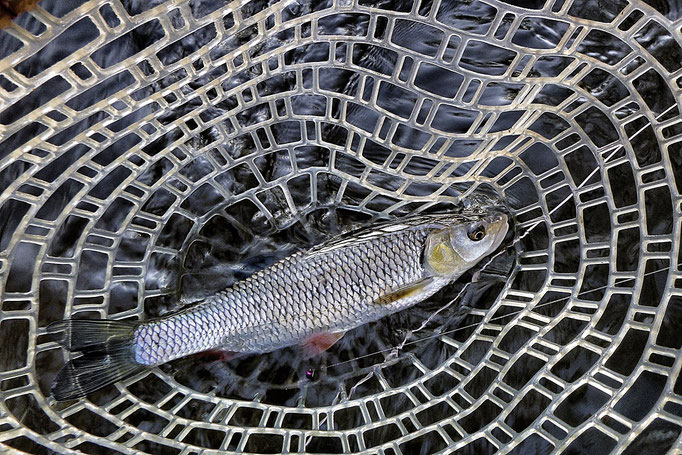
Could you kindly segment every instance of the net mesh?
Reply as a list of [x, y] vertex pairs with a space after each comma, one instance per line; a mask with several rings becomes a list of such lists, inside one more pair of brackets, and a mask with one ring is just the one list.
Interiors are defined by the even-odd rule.
[[[0, 442], [16, 449], [39, 453], [78, 451], [89, 453], [193, 453], [209, 451], [347, 453], [369, 450], [379, 453], [585, 453], [591, 451], [680, 450], [682, 387], [680, 358], [682, 309], [679, 237], [682, 163], [682, 10], [673, 2], [517, 1], [432, 1], [340, 0], [324, 2], [260, 1], [44, 1], [0, 35], [0, 290]], [[355, 223], [454, 205], [479, 189], [497, 192], [509, 202], [519, 233], [529, 229], [511, 277], [495, 295], [474, 305], [451, 331], [430, 332], [429, 359], [412, 349], [395, 358], [383, 353], [346, 362], [320, 380], [277, 381], [259, 376], [268, 362], [256, 359], [247, 371], [231, 371], [229, 391], [205, 387], [200, 374], [180, 367], [153, 369], [77, 402], [54, 403], [48, 389], [66, 355], [44, 330], [47, 323], [67, 317], [128, 318], [164, 314], [177, 302], [221, 286], [260, 264], [250, 251], [287, 251], [277, 236], [310, 239]]]

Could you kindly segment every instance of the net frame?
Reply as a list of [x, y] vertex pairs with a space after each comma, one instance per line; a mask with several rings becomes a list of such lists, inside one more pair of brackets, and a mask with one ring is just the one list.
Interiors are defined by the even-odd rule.
[[[234, 2], [206, 14], [184, 1], [170, 0], [133, 15], [119, 2], [86, 2], [60, 17], [40, 7], [5, 32], [22, 46], [0, 60], [2, 167], [7, 184], [1, 197], [12, 231], [1, 253], [2, 305], [0, 331], [27, 348], [25, 357], [6, 358], [1, 376], [0, 439], [15, 449], [42, 446], [54, 451], [93, 450], [90, 445], [132, 454], [136, 450], [190, 453], [199, 449], [256, 452], [264, 447], [310, 452], [318, 445], [346, 453], [365, 450], [405, 454], [417, 445], [430, 444], [443, 452], [496, 450], [506, 453], [538, 446], [561, 452], [593, 438], [616, 451], [640, 445], [662, 428], [675, 436], [674, 450], [679, 454], [680, 385], [679, 337], [660, 335], [679, 312], [679, 188], [676, 178], [682, 127], [679, 111], [682, 72], [655, 47], [656, 39], [670, 39], [673, 56], [681, 42], [681, 22], [636, 1], [594, 20], [579, 15], [586, 2], [549, 2], [533, 11], [497, 1], [477, 2], [496, 10], [484, 29], [460, 30], [438, 20], [441, 2], [395, 11], [342, 0], [316, 12], [293, 2], [275, 2], [260, 11], [253, 2]], [[456, 202], [484, 183], [510, 198], [519, 230], [541, 223], [547, 233], [547, 249], [526, 244], [513, 277], [490, 308], [472, 311], [481, 320], [464, 341], [443, 334], [439, 341], [457, 351], [435, 369], [409, 357], [420, 377], [396, 388], [377, 370], [373, 371], [382, 391], [348, 398], [349, 391], [341, 389], [339, 403], [321, 407], [292, 407], [225, 399], [194, 391], [157, 370], [150, 374], [170, 383], [172, 390], [150, 403], [130, 393], [134, 383], [151, 379], [145, 374], [119, 383], [120, 395], [106, 403], [83, 400], [62, 408], [47, 400], [41, 374], [62, 355], [54, 342], [44, 341], [46, 319], [54, 318], [41, 296], [44, 283], [65, 283], [64, 315], [89, 313], [108, 318], [113, 288], [135, 283], [137, 304], [112, 315], [119, 319], [143, 313], [146, 299], [174, 294], [168, 288], [147, 289], [148, 263], [154, 258], [182, 257], [202, 225], [229, 205], [244, 200], [256, 207], [270, 230], [282, 229], [313, 208], [330, 203], [363, 211], [373, 217], [428, 209], [439, 202]], [[40, 52], [81, 21], [90, 21], [98, 36], [56, 62]], [[464, 62], [473, 42], [516, 53], [501, 74], [485, 74]], [[528, 48], [513, 42], [522, 26], [538, 27], [544, 20], [567, 25], [551, 48]], [[429, 55], [395, 43], [402, 21], [424, 27], [442, 38]], [[458, 90], [449, 97], [420, 87], [420, 70], [434, 66], [462, 76]], [[367, 15], [366, 30], [358, 36], [321, 34], [325, 17], [344, 14]], [[396, 53], [395, 63], [384, 73], [353, 58], [357, 49], [369, 44]], [[118, 62], [113, 44], [137, 31], [148, 35], [163, 30], [163, 37]], [[322, 73], [331, 69], [352, 70], [359, 84], [353, 95], [324, 89]], [[72, 252], [52, 256], [50, 249], [71, 216], [85, 221]], [[185, 243], [174, 248], [157, 243], [175, 214], [190, 221]], [[653, 383], [660, 396], [642, 416], [627, 405], [627, 393]], [[574, 381], [553, 374], [563, 360], [593, 353], [597, 359]], [[550, 401], [525, 429], [509, 423], [527, 399]], [[312, 145], [330, 151], [326, 165], [301, 168], [298, 147]], [[610, 216], [609, 240], [599, 239], [584, 214], [604, 206]], [[289, 158], [290, 170], [280, 175], [266, 176], [257, 160], [275, 152]], [[406, 118], [380, 93], [406, 87], [415, 105]], [[240, 167], [258, 183], [253, 188], [226, 188], [217, 177]], [[212, 26], [216, 35], [197, 50], [170, 62], [181, 38], [199, 40]], [[117, 261], [117, 250], [125, 240], [147, 239], [142, 259]], [[294, 91], [266, 93], [258, 85], [286, 72], [296, 81]], [[342, 180], [333, 202], [317, 200], [320, 176], [330, 174]], [[559, 74], [535, 76], [539, 59], [550, 56], [572, 60]], [[588, 37], [596, 31], [617, 39], [621, 54], [600, 54]], [[503, 380], [516, 366], [531, 362], [541, 366], [517, 388]], [[587, 278], [607, 264], [603, 293], [580, 298]], [[635, 270], [622, 270], [619, 261], [637, 231], [641, 246]], [[609, 304], [632, 295], [619, 328], [600, 327], [600, 322], [613, 317]], [[612, 175], [629, 170], [635, 183], [635, 200], [610, 184]], [[485, 92], [520, 87], [508, 105], [485, 105]], [[290, 181], [305, 176], [310, 188], [310, 201], [302, 204], [291, 195]], [[313, 118], [293, 100], [324, 95], [325, 108]], [[558, 248], [580, 251], [577, 267], [565, 272], [556, 261]], [[298, 141], [280, 143], [276, 127], [286, 120], [299, 124]], [[319, 44], [328, 44], [326, 59], [287, 62], [287, 52], [320, 52]], [[642, 349], [637, 363], [619, 371], [613, 360], [624, 349]], [[460, 130], [444, 131], [433, 123], [454, 112], [468, 119]], [[569, 95], [553, 105], [535, 101], [547, 87], [567, 89]], [[171, 201], [160, 215], [144, 211], [144, 205], [163, 190]], [[553, 152], [556, 164], [545, 170], [536, 160], [522, 157], [537, 154], [537, 143]], [[603, 403], [586, 416], [574, 416], [576, 396]], [[591, 131], [589, 118], [601, 114], [613, 125], [613, 131]], [[599, 178], [591, 180], [575, 168], [575, 160], [591, 160]], [[367, 111], [379, 114], [373, 129], [362, 129], [354, 116]], [[152, 432], [130, 426], [143, 411], [154, 415]], [[99, 264], [105, 275], [79, 284], [79, 271]], [[381, 163], [366, 152], [370, 140], [391, 150]], [[192, 201], [209, 195], [220, 201], [213, 210], [198, 212]], [[548, 295], [571, 297], [556, 314], [546, 312]], [[343, 194], [353, 183], [367, 190], [363, 199], [350, 204]], [[387, 417], [385, 400], [409, 402], [407, 410]], [[334, 423], [342, 413], [359, 414], [358, 424], [347, 429]], [[245, 137], [255, 143], [255, 154], [233, 155]], [[52, 197], [68, 199], [56, 214], [43, 209]], [[524, 332], [531, 335], [512, 353], [506, 341]], [[345, 141], [330, 142], [329, 130], [336, 127], [349, 131]], [[84, 421], [104, 418], [107, 434], [94, 432]], [[664, 275], [662, 291], [652, 292], [646, 277]], [[596, 69], [608, 74], [604, 87], [589, 86]], [[444, 394], [433, 393], [432, 384], [446, 380], [456, 384]], [[481, 140], [472, 152], [460, 152], [457, 141]], [[26, 425], [26, 412], [43, 415], [40, 427]], [[659, 101], [650, 91], [668, 89], [672, 105]], [[543, 276], [541, 289], [526, 288], [532, 274]], [[655, 221], [671, 216], [671, 230], [661, 233]], [[220, 101], [236, 101], [213, 118], [211, 112]], [[274, 44], [273, 32], [289, 29], [292, 36]], [[210, 171], [205, 173], [181, 172], [197, 162]], [[552, 212], [570, 193], [569, 211]], [[133, 146], [118, 141], [132, 133], [140, 139]], [[472, 393], [489, 375], [494, 378], [482, 392]], [[474, 422], [491, 412], [496, 416], [483, 426]], [[301, 428], [286, 427], [297, 416], [304, 416]], [[250, 119], [265, 111], [270, 117], [250, 125]], [[424, 174], [419, 157], [435, 164]], [[641, 148], [656, 145], [659, 160]], [[668, 197], [664, 213], [653, 201]], [[153, 169], [162, 169], [159, 179], [148, 177]], [[129, 210], [121, 220], [111, 213]], [[16, 278], [30, 272], [30, 282]], [[111, 145], [125, 151], [116, 157]], [[235, 25], [224, 26], [230, 14]]]

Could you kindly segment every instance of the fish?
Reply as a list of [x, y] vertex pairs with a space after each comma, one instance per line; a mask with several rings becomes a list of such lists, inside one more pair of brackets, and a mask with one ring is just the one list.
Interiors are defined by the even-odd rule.
[[373, 225], [335, 237], [308, 250], [297, 252], [188, 308], [162, 317], [143, 321], [72, 319], [51, 323], [47, 329], [48, 333], [61, 333], [60, 343], [70, 352], [81, 354], [71, 358], [57, 375], [50, 393], [58, 401], [77, 399], [138, 372], [189, 355], [216, 350], [235, 355], [268, 353], [289, 346], [300, 345], [304, 356], [309, 358], [321, 354], [337, 342], [347, 331], [418, 304], [458, 278], [500, 247], [509, 229], [508, 217], [503, 211], [487, 209], [460, 213], [419, 215]]

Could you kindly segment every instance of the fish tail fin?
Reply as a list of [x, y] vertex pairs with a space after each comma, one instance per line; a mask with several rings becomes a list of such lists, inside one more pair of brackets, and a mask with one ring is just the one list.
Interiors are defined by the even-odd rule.
[[49, 333], [63, 332], [59, 343], [71, 352], [81, 352], [80, 356], [71, 359], [58, 374], [51, 388], [52, 395], [58, 402], [79, 398], [99, 389], [123, 379], [145, 367], [134, 360], [134, 329], [141, 323], [134, 321], [91, 320], [66, 320], [50, 324], [47, 329]]

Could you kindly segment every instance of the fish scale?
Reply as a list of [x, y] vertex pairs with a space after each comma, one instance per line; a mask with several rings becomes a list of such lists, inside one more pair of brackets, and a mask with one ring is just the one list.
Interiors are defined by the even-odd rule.
[[[55, 379], [51, 391], [58, 401], [83, 396], [145, 368], [198, 352], [217, 349], [242, 353], [264, 353], [295, 344], [303, 344], [305, 355], [315, 355], [327, 349], [349, 330], [420, 302], [459, 276], [500, 245], [507, 231], [506, 215], [478, 213], [470, 216], [451, 214], [417, 216], [340, 236], [308, 251], [295, 254], [183, 311], [150, 321], [70, 320], [53, 323], [48, 328], [49, 332], [67, 331], [61, 342], [70, 350], [83, 353], [64, 366]], [[490, 235], [479, 235], [489, 229]]]
[[422, 248], [430, 230], [425, 228], [405, 230], [374, 237], [319, 255], [302, 253], [293, 255], [191, 308], [169, 317], [140, 325], [135, 331], [135, 359], [140, 363], [150, 365], [160, 364], [192, 353], [218, 348], [230, 351], [265, 352], [296, 343], [301, 337], [309, 337], [318, 333], [342, 331], [380, 318], [397, 310], [393, 307], [373, 303], [392, 290], [423, 278], [425, 272], [421, 259]]

